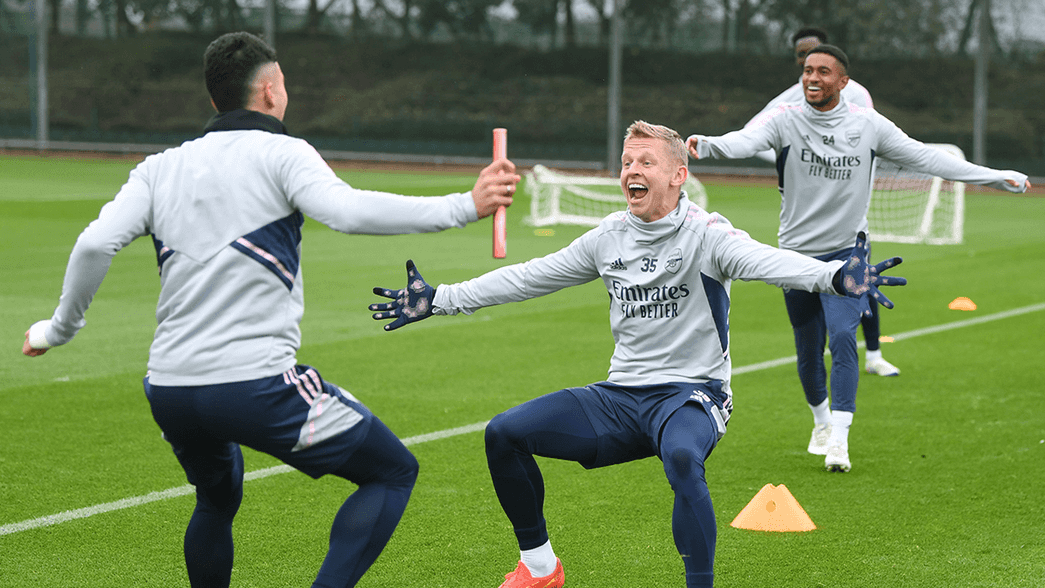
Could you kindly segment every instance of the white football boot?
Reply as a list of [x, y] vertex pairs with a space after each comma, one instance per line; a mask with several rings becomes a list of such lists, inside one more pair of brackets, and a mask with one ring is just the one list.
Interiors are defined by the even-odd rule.
[[851, 464], [848, 453], [848, 447], [847, 443], [836, 443], [829, 448], [826, 454], [825, 463], [825, 469], [830, 472], [849, 472], [851, 469]]
[[826, 455], [829, 449], [828, 445], [831, 435], [832, 428], [830, 423], [825, 423], [818, 425], [814, 425], [808, 447], [808, 453], [816, 455]]
[[893, 376], [897, 376], [900, 374], [900, 370], [882, 357], [879, 357], [873, 360], [866, 361], [865, 366], [865, 371], [869, 374], [889, 377]]

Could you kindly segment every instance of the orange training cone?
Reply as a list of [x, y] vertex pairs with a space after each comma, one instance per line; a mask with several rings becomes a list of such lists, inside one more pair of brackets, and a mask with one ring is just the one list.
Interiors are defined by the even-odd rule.
[[972, 311], [977, 310], [977, 305], [967, 297], [958, 297], [948, 304], [948, 308], [953, 310]]
[[791, 532], [816, 530], [816, 526], [784, 484], [777, 486], [768, 484], [763, 487], [733, 521], [730, 525], [736, 528], [764, 531]]

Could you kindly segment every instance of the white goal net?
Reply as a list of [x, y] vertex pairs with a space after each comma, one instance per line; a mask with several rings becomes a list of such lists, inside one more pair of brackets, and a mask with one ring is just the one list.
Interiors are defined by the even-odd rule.
[[[531, 196], [531, 214], [526, 220], [530, 225], [539, 226], [567, 224], [595, 226], [609, 214], [627, 208], [627, 203], [621, 189], [619, 178], [569, 174], [553, 170], [539, 164], [526, 174], [527, 188]], [[701, 183], [691, 174], [682, 188], [687, 194], [690, 200], [702, 208], [707, 208], [707, 195]]]
[[[877, 161], [868, 216], [870, 236], [873, 241], [908, 243], [939, 244], [960, 244], [963, 238], [965, 184], [961, 182], [952, 182], [907, 168], [880, 157]], [[929, 145], [964, 159], [964, 153], [957, 146], [948, 144]]]

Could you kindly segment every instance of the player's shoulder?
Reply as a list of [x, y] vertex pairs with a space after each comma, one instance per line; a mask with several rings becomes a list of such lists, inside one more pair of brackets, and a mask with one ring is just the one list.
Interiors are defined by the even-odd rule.
[[683, 224], [683, 228], [695, 233], [705, 236], [713, 236], [717, 238], [726, 237], [735, 237], [745, 239], [750, 239], [749, 235], [744, 231], [735, 227], [728, 218], [717, 212], [708, 211], [691, 202], [686, 218]]
[[601, 219], [599, 223], [591, 231], [602, 234], [626, 231], [627, 218], [628, 212], [626, 209], [611, 213]]
[[730, 221], [719, 213], [706, 210], [695, 203], [687, 200], [687, 208], [684, 212], [685, 216], [681, 227], [700, 232], [725, 226], [732, 227]]
[[769, 125], [795, 116], [801, 113], [802, 105], [801, 100], [789, 102], [781, 102], [765, 110], [750, 122], [750, 127], [760, 127]]

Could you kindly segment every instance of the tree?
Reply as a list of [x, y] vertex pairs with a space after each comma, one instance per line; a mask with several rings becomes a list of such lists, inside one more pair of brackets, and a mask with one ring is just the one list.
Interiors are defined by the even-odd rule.
[[[319, 0], [309, 0], [308, 2], [305, 21], [302, 26], [302, 31], [309, 34], [314, 34], [319, 32], [323, 21], [328, 11], [340, 2], [340, 0], [328, 0], [327, 4], [321, 8], [319, 4]], [[229, 0], [234, 2], [236, 0]]]
[[732, 53], [736, 51], [745, 52], [750, 52], [755, 36], [752, 27], [753, 20], [768, 9], [774, 0], [721, 0], [721, 8], [723, 12], [722, 32], [725, 51]]
[[675, 29], [685, 5], [689, 4], [689, 0], [646, 0], [642, 2], [628, 2], [623, 12], [630, 30], [645, 38], [651, 39], [654, 45], [664, 48], [668, 48]]
[[960, 11], [959, 4], [969, 0], [880, 0], [876, 2], [864, 2], [860, 0], [771, 0], [765, 11], [766, 17], [777, 22], [787, 31], [793, 31], [804, 25], [817, 25], [828, 31], [831, 43], [840, 46], [846, 51], [866, 57], [873, 55], [930, 55], [944, 52]]
[[492, 34], [487, 16], [488, 9], [499, 4], [501, 0], [418, 0], [419, 16], [423, 34], [429, 38], [440, 24], [445, 25], [454, 39], [469, 38], [490, 40]]
[[402, 14], [399, 14], [389, 6], [389, 0], [376, 0], [375, 7], [376, 11], [379, 11], [396, 23], [401, 32], [401, 36], [410, 39], [414, 38], [413, 30], [411, 25], [412, 21], [411, 14], [416, 7], [413, 0], [399, 0], [398, 4], [402, 6]]
[[[607, 1], [612, 2], [613, 0], [585, 0], [583, 1], [593, 8], [598, 16], [599, 21], [598, 36], [597, 42], [599, 46], [605, 46], [609, 37], [610, 24], [612, 15], [612, 8], [610, 14], [607, 14], [605, 9]], [[623, 5], [625, 0], [620, 0]]]

